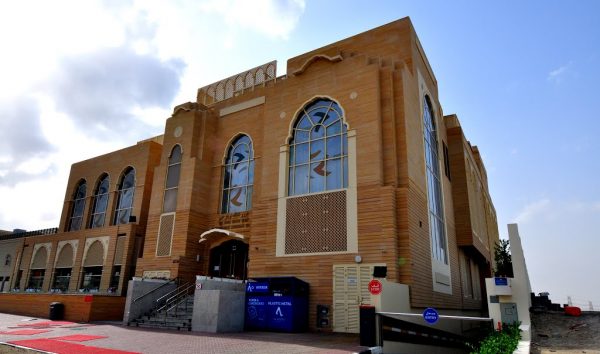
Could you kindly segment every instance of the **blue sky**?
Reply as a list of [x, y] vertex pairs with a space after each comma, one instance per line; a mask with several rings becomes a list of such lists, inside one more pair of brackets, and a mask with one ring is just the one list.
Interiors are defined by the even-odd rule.
[[[486, 2], [464, 1], [231, 1], [181, 1], [167, 3], [162, 1], [98, 2], [58, 1], [50, 3], [27, 1], [0, 4], [0, 44], [4, 50], [0, 62], [0, 176], [0, 229], [52, 227], [58, 225], [69, 164], [120, 148], [152, 135], [159, 135], [173, 105], [194, 99], [197, 88], [274, 59], [278, 60], [280, 75], [285, 73], [285, 63], [288, 58], [409, 15], [439, 83], [439, 96], [445, 114], [457, 113], [468, 139], [480, 148], [487, 168], [491, 194], [496, 208], [501, 236], [507, 237], [506, 224], [518, 221], [534, 292], [548, 291], [556, 302], [565, 302], [568, 294], [581, 306], [592, 300], [600, 309], [600, 266], [595, 260], [600, 249], [600, 191], [596, 183], [600, 170], [600, 115], [597, 108], [600, 77], [600, 1], [510, 1]], [[41, 195], [46, 196], [40, 206], [29, 202]]]

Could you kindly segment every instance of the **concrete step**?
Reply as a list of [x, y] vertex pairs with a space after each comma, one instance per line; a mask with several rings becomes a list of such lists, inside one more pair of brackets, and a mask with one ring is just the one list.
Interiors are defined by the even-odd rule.
[[177, 324], [182, 323], [186, 324], [191, 323], [192, 318], [167, 318], [155, 317], [151, 317], [151, 318], [139, 320], [138, 322], [160, 323], [165, 323], [170, 324], [172, 323]]
[[167, 319], [167, 320], [160, 318], [151, 318], [149, 319], [141, 319], [134, 321], [137, 323], [148, 323], [153, 324], [174, 325], [187, 325], [191, 324], [191, 320], [183, 319], [177, 319], [179, 320], [171, 319]]
[[166, 325], [162, 324], [141, 322], [141, 323], [136, 322], [135, 324], [131, 324], [138, 327], [145, 328], [152, 328], [170, 330], [187, 331], [191, 331], [191, 324], [189, 325]]
[[193, 317], [193, 313], [191, 312], [182, 312], [184, 311], [176, 313], [174, 312], [169, 312], [165, 317], [165, 314], [163, 313], [159, 313], [148, 315], [146, 316], [149, 317], [160, 317], [165, 318], [163, 317], [180, 318], [191, 318]]

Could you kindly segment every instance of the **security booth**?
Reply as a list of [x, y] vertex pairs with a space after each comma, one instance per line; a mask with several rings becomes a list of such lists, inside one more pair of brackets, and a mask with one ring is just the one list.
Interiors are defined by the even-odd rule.
[[245, 326], [247, 330], [255, 330], [285, 332], [299, 332], [306, 331], [308, 326], [308, 306], [309, 284], [295, 277], [269, 277], [267, 278], [255, 278], [250, 280], [246, 286], [246, 307]]

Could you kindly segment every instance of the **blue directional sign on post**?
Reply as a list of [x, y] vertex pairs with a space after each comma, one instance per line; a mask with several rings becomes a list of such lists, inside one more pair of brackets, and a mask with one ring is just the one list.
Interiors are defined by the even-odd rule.
[[428, 308], [423, 312], [423, 316], [424, 320], [430, 324], [433, 324], [437, 322], [439, 318], [439, 315], [437, 311], [433, 308]]

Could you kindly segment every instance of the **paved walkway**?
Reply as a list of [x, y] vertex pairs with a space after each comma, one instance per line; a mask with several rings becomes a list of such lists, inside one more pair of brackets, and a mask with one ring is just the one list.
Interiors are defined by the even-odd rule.
[[[299, 334], [262, 332], [248, 332], [229, 334], [220, 334], [189, 332], [178, 332], [127, 327], [115, 322], [107, 322], [86, 324], [52, 321], [24, 316], [5, 314], [0, 313], [0, 343], [12, 342], [30, 348], [38, 345], [59, 349], [47, 350], [57, 353], [70, 353], [76, 351], [77, 346], [85, 345], [86, 352], [93, 353], [102, 352], [101, 348], [109, 349], [103, 352], [117, 354], [125, 352], [131, 352], [151, 354], [176, 353], [275, 353], [355, 353], [368, 349], [359, 345], [358, 335], [352, 335], [325, 333], [303, 333]], [[0, 344], [0, 353], [8, 352], [8, 348], [4, 344]]]

